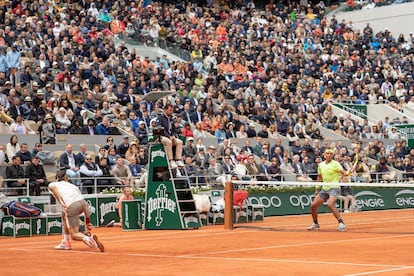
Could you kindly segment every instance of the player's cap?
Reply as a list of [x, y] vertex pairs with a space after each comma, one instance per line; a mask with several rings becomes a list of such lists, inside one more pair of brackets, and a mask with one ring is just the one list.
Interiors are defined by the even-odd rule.
[[325, 153], [329, 153], [334, 154], [334, 150], [330, 148], [327, 149], [323, 152]]

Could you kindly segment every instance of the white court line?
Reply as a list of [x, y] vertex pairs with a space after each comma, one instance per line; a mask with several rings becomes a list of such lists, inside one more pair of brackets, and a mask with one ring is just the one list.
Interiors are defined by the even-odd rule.
[[[105, 255], [109, 255], [112, 253], [106, 252], [95, 251], [91, 251], [71, 250], [66, 250], [48, 249], [28, 248], [9, 248], [5, 249], [0, 249], [0, 251], [25, 251], [44, 252], [56, 252], [54, 253], [63, 252], [61, 253], [65, 252], [75, 254], [73, 253], [88, 254], [94, 254]], [[89, 247], [85, 247], [85, 249], [89, 249]]]
[[[370, 274], [378, 272], [382, 272], [405, 269], [410, 269], [414, 268], [413, 266], [403, 266], [388, 264], [381, 264], [359, 263], [344, 262], [324, 261], [302, 260], [283, 259], [265, 258], [251, 258], [229, 257], [201, 256], [184, 256], [166, 255], [156, 254], [134, 253], [114, 253], [108, 252], [88, 251], [66, 250], [54, 250], [52, 249], [38, 250], [19, 248], [10, 248], [4, 251], [29, 251], [52, 252], [60, 252], [69, 253], [106, 255], [113, 256], [123, 256], [140, 257], [161, 258], [165, 258], [169, 259], [173, 258], [178, 259], [195, 259], [229, 261], [249, 261], [277, 263], [291, 263], [312, 264], [335, 265], [357, 266], [362, 267], [379, 267], [390, 268], [373, 272], [363, 272], [367, 274]], [[355, 276], [358, 275], [365, 275], [363, 274], [351, 274]]]
[[227, 261], [243, 261], [241, 262], [251, 261], [273, 263], [291, 263], [308, 264], [331, 265], [356, 266], [359, 267], [383, 267], [388, 269], [379, 270], [373, 271], [347, 275], [350, 276], [365, 275], [378, 273], [392, 271], [408, 269], [414, 269], [414, 266], [403, 266], [395, 264], [380, 264], [360, 263], [325, 261], [301, 260], [281, 259], [277, 259], [271, 258], [267, 259], [263, 258], [251, 258], [229, 257], [200, 256], [185, 256], [163, 255], [158, 254], [130, 253], [113, 253], [109, 252], [87, 251], [67, 250], [55, 250], [51, 249], [41, 250], [37, 249], [35, 250], [31, 249], [17, 248], [9, 248], [4, 251], [29, 251], [52, 252], [58, 253], [60, 251], [60, 252], [76, 254], [89, 254], [106, 255], [111, 257], [116, 256], [122, 257], [123, 256], [140, 257], [176, 259], [195, 259]]
[[[126, 240], [129, 242], [132, 240], [135, 241], [150, 240], [154, 239], [177, 238], [182, 238], [173, 236], [179, 234], [186, 235], [184, 238], [192, 237], [197, 235], [191, 235], [196, 232], [189, 232], [181, 230], [179, 231], [165, 231], [157, 233], [151, 234], [146, 234], [139, 237], [141, 238], [136, 239], [130, 236], [118, 236], [117, 237], [118, 233], [114, 232], [114, 236], [104, 236], [99, 235], [99, 239], [107, 242], [114, 239], [119, 241]], [[221, 232], [224, 230], [220, 229], [221, 230], [203, 230], [203, 232], [212, 232], [212, 234], [203, 234], [204, 236], [215, 235], [228, 234]], [[49, 243], [52, 241], [33, 241], [29, 242], [19, 243], [19, 245], [31, 245]], [[0, 250], [4, 246], [12, 246], [16, 245], [14, 237], [9, 239], [10, 243], [0, 243]], [[62, 237], [59, 235], [53, 235], [49, 236], [43, 235], [35, 236], [29, 238], [37, 238], [56, 237]], [[242, 232], [244, 233], [249, 232], [257, 232], [252, 230], [247, 231]], [[135, 232], [127, 232], [130, 233], [140, 233], [140, 230]], [[169, 236], [167, 237], [160, 237], [158, 236]], [[145, 231], [151, 231], [150, 229]], [[125, 231], [121, 233], [126, 233]], [[190, 236], [187, 235], [191, 233]], [[28, 238], [30, 237], [23, 237]], [[148, 238], [145, 237], [152, 237]], [[16, 238], [19, 239], [21, 238]]]
[[403, 270], [410, 269], [414, 268], [414, 267], [406, 266], [404, 267], [391, 268], [389, 269], [379, 270], [367, 272], [365, 272], [353, 274], [343, 275], [346, 276], [354, 276], [365, 275], [381, 273], [393, 271], [399, 270]]
[[349, 239], [337, 240], [339, 239], [329, 241], [317, 242], [304, 243], [294, 244], [279, 245], [262, 247], [250, 248], [240, 249], [226, 250], [210, 252], [206, 252], [202, 254], [192, 254], [180, 255], [180, 257], [188, 257], [209, 254], [207, 255], [214, 254], [218, 254], [229, 253], [242, 252], [260, 250], [274, 249], [279, 248], [296, 247], [314, 245], [320, 245], [336, 243], [347, 242], [363, 241], [370, 240], [379, 240], [393, 238], [397, 238], [410, 236], [414, 236], [414, 234], [410, 235], [403, 235], [374, 237], [372, 238], [363, 238]]
[[[184, 259], [200, 259], [215, 260], [244, 261], [252, 261], [267, 262], [290, 263], [314, 264], [338, 265], [356, 266], [369, 267], [391, 267], [391, 269], [402, 269], [402, 267], [397, 265], [387, 264], [375, 264], [343, 262], [318, 261], [306, 260], [277, 259], [271, 258], [265, 259], [267, 258], [251, 258], [229, 257], [222, 257], [200, 256], [187, 256], [183, 255], [181, 256], [160, 256], [162, 257]], [[146, 254], [125, 254], [128, 256], [136, 256], [143, 257], [147, 256]], [[414, 268], [409, 266], [404, 266], [404, 269]], [[148, 255], [148, 256], [153, 257], [157, 257], [157, 255]]]

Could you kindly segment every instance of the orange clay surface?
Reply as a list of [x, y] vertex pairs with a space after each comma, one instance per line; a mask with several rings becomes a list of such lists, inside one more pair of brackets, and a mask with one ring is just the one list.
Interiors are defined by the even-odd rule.
[[[28, 238], [0, 238], [0, 246], [1, 262], [0, 275], [148, 275], [414, 275], [414, 234], [382, 233], [366, 233], [354, 231], [350, 226], [347, 232], [335, 232], [336, 223], [331, 214], [320, 215], [321, 230], [316, 232], [304, 230], [309, 224], [310, 216], [290, 217], [271, 217], [262, 222], [244, 224], [239, 226], [259, 226], [263, 229], [237, 227], [233, 230], [225, 230], [223, 225], [209, 226], [194, 230], [171, 230], [157, 231], [149, 230], [125, 232], [118, 228], [97, 228], [93, 230], [107, 248], [104, 253], [87, 247], [81, 242], [73, 241], [71, 251], [60, 251], [53, 249], [61, 240], [61, 236], [39, 236]], [[275, 231], [274, 228], [290, 225], [289, 230]]]

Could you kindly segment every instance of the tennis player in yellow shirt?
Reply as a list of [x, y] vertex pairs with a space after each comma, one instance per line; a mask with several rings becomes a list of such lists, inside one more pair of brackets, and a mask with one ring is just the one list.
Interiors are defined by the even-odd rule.
[[340, 187], [339, 183], [342, 176], [349, 176], [351, 173], [351, 171], [345, 171], [340, 163], [332, 159], [334, 155], [334, 150], [330, 149], [326, 149], [324, 153], [325, 161], [321, 162], [318, 167], [318, 174], [317, 181], [320, 182], [327, 183], [327, 185], [323, 185], [316, 189], [315, 193], [315, 197], [311, 205], [311, 211], [312, 215], [313, 223], [307, 230], [320, 230], [320, 226], [318, 222], [318, 208], [327, 200], [328, 207], [338, 221], [339, 224], [337, 230], [340, 231], [346, 231], [346, 226], [341, 218], [340, 214], [336, 207], [337, 196], [339, 196], [340, 191]]

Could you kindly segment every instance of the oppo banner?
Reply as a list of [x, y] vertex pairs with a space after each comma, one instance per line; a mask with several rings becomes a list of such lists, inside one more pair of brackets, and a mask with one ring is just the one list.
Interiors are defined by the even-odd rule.
[[[301, 214], [306, 214], [310, 213], [310, 206], [315, 195], [311, 192], [294, 193], [284, 192], [275, 194], [263, 193], [251, 194], [247, 200], [246, 204], [258, 204], [264, 206], [265, 216], [267, 216]], [[371, 189], [355, 191], [356, 201], [356, 205], [361, 211], [391, 209], [414, 208], [414, 189], [394, 188], [379, 188], [375, 189]], [[324, 205], [319, 208], [320, 213], [329, 211], [329, 209]], [[337, 208], [341, 205], [338, 199]]]

